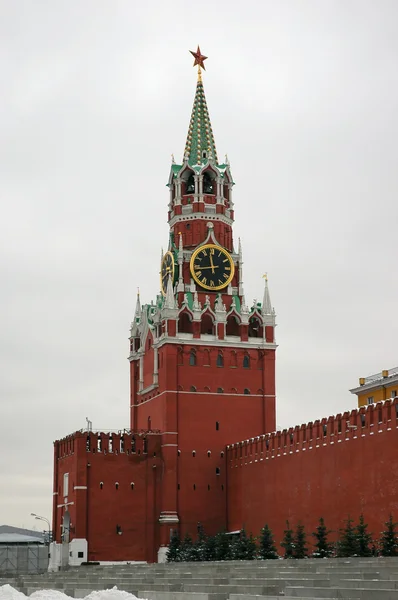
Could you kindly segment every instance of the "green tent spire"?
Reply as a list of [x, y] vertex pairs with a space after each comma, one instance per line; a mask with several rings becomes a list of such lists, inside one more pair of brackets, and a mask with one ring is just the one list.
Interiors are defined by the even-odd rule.
[[212, 129], [209, 115], [200, 71], [199, 70], [197, 85], [185, 149], [184, 154], [184, 161], [187, 157], [189, 165], [200, 165], [206, 163], [209, 159], [213, 159], [218, 164], [217, 153]]

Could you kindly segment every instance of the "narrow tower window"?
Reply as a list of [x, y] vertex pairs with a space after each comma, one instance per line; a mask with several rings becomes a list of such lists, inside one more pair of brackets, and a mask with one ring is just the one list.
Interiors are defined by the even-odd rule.
[[218, 432], [219, 428], [219, 423], [220, 422], [216, 421], [216, 429]]
[[244, 389], [244, 394], [247, 395], [249, 395], [250, 394], [250, 390], [247, 388]]
[[243, 368], [247, 368], [246, 369], [250, 368], [250, 359], [248, 355], [245, 355], [243, 359]]
[[197, 362], [197, 359], [195, 350], [191, 350], [190, 353], [189, 362], [190, 366], [196, 366]]
[[217, 367], [223, 367], [224, 365], [224, 361], [222, 353], [219, 353], [217, 357], [217, 363], [216, 361]]

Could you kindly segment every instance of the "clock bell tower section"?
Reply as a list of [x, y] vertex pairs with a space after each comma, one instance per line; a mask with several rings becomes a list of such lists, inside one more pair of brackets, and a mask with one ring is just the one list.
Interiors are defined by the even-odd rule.
[[[275, 430], [275, 312], [271, 305], [267, 277], [264, 281], [263, 299], [248, 306], [244, 293], [242, 244], [235, 247], [233, 236], [234, 208], [232, 193], [234, 184], [228, 159], [219, 163], [200, 71], [182, 164], [176, 164], [173, 158], [168, 184], [169, 190], [168, 221], [170, 229], [166, 270], [161, 266], [161, 290], [154, 302], [142, 306], [139, 295], [130, 333], [131, 413], [131, 429], [135, 431], [152, 429], [161, 431], [163, 467], [159, 522], [160, 557], [170, 538], [170, 531], [177, 528], [182, 536], [188, 533], [195, 537], [198, 521], [210, 535], [227, 527], [225, 446], [238, 440], [255, 437]], [[233, 277], [226, 286], [218, 281], [211, 287], [198, 277], [192, 262], [193, 253], [201, 248], [216, 248], [216, 255], [233, 269]], [[222, 263], [216, 266], [212, 261], [207, 267], [209, 274], [222, 271]]]

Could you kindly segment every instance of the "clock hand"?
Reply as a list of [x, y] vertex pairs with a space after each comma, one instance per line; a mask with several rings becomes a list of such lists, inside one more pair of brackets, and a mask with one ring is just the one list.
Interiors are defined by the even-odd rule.
[[212, 273], [214, 273], [214, 269], [218, 268], [220, 266], [216, 265], [212, 265], [214, 266], [206, 266], [198, 268], [197, 271], [207, 269], [212, 269]]
[[215, 270], [214, 272], [214, 265], [211, 253], [210, 255], [210, 262], [212, 270], [212, 274], [214, 274]]

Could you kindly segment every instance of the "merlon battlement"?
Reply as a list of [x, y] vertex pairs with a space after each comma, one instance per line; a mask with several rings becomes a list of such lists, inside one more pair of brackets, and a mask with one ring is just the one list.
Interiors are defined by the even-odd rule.
[[398, 398], [363, 407], [311, 422], [268, 434], [263, 435], [236, 443], [227, 446], [227, 459], [232, 467], [242, 464], [241, 459], [249, 458], [255, 462], [293, 454], [302, 451], [310, 450], [392, 430], [398, 427]]
[[122, 430], [106, 432], [100, 431], [88, 431], [80, 430], [60, 440], [55, 441], [54, 445], [58, 458], [65, 458], [77, 452], [81, 451], [106, 455], [108, 454], [116, 456], [120, 454], [125, 455], [156, 455], [156, 452], [160, 450], [161, 438], [161, 432], [158, 430]]

